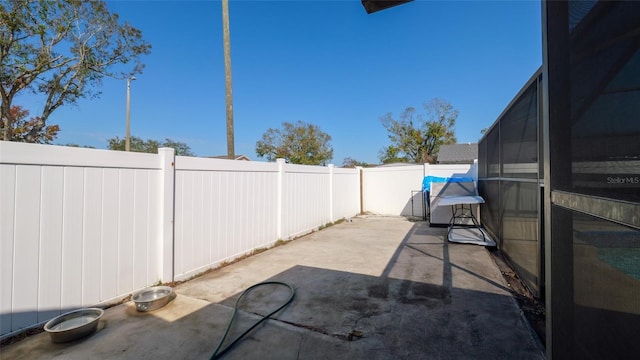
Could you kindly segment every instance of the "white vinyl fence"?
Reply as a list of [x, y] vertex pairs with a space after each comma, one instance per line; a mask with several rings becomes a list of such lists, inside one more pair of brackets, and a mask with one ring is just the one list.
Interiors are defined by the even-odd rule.
[[160, 149], [158, 154], [148, 154], [9, 142], [0, 141], [0, 338], [41, 323], [72, 309], [115, 302], [137, 290], [157, 283], [185, 279], [257, 249], [271, 246], [279, 239], [287, 240], [314, 230], [323, 225], [366, 211], [380, 214], [407, 215], [407, 204], [411, 199], [411, 190], [419, 190], [424, 175], [450, 176], [457, 172], [473, 171], [473, 167], [443, 168], [439, 165], [350, 169], [286, 164], [282, 159], [274, 163], [236, 161], [175, 156], [173, 149]]
[[450, 177], [471, 177], [477, 181], [477, 161], [473, 164], [437, 164], [387, 166], [363, 169], [362, 180], [363, 191], [362, 192], [363, 210], [371, 213], [408, 216], [422, 216], [424, 210], [421, 191], [423, 178], [427, 176]]
[[113, 299], [159, 281], [162, 262], [158, 255], [162, 237], [160, 210], [161, 165], [157, 155], [14, 143], [0, 142], [0, 313], [1, 335], [45, 321], [64, 311]]
[[226, 260], [241, 256], [255, 249], [271, 246], [279, 239], [287, 240], [312, 231], [325, 224], [356, 215], [359, 211], [359, 175], [357, 169], [337, 169], [332, 166], [324, 167], [287, 164], [281, 160], [271, 163], [183, 157], [178, 156], [175, 160], [175, 261], [173, 274], [168, 273], [162, 277], [183, 280], [217, 265]]

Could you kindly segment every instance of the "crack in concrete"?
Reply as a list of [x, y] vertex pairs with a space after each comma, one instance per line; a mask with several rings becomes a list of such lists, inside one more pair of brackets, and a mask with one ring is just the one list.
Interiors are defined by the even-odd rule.
[[324, 329], [312, 326], [288, 321], [279, 319], [273, 319], [280, 322], [296, 327], [312, 331], [320, 334], [339, 339], [346, 341], [348, 341], [348, 335], [339, 334], [333, 333], [333, 334]]
[[[312, 331], [316, 333], [343, 340], [350, 341], [347, 333], [346, 335], [334, 333], [333, 334], [326, 330], [321, 328], [289, 321], [284, 320], [276, 318], [270, 317], [269, 320], [271, 320], [282, 323], [292, 326]], [[257, 316], [264, 317], [264, 315], [254, 312], [247, 311], [243, 311], [243, 312]]]

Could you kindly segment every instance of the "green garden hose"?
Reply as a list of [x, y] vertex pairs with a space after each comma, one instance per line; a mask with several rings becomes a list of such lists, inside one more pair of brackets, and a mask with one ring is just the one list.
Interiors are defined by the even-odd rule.
[[[210, 358], [211, 360], [218, 359], [247, 334], [265, 320], [269, 318], [290, 303], [293, 299], [295, 292], [294, 288], [289, 284], [277, 281], [266, 281], [251, 286], [243, 291], [241, 295], [237, 299], [234, 305], [233, 313], [225, 331], [216, 348]], [[238, 305], [240, 301], [247, 293], [256, 288], [265, 285], [280, 285], [289, 288], [290, 292], [290, 296], [284, 303], [268, 314], [264, 316], [258, 321], [256, 322], [225, 347], [221, 349], [222, 345], [228, 334], [238, 309]]]

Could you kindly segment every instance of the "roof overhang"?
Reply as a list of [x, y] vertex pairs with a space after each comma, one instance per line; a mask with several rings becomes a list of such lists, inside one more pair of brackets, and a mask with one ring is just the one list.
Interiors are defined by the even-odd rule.
[[363, 6], [366, 12], [369, 14], [382, 10], [409, 2], [414, 0], [361, 0]]

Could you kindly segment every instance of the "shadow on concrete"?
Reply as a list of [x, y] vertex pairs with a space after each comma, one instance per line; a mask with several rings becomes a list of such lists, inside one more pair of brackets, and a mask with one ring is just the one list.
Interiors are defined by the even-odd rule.
[[[224, 359], [539, 359], [544, 356], [493, 264], [487, 264], [488, 255], [482, 247], [446, 243], [442, 229], [433, 229], [423, 222], [414, 223], [379, 276], [305, 265], [295, 265], [263, 280], [287, 282], [295, 288], [296, 294], [292, 303], [250, 333], [225, 355]], [[179, 290], [178, 297], [164, 308], [148, 313], [138, 313], [131, 302], [109, 310], [96, 333], [88, 338], [67, 344], [52, 344], [45, 333], [35, 336], [22, 344], [15, 344], [1, 354], [3, 359], [88, 358], [208, 359], [223, 333], [239, 292], [213, 303], [205, 299], [206, 295], [181, 295]], [[229, 340], [286, 299], [289, 290], [281, 286], [266, 286], [253, 291], [240, 303], [237, 317], [230, 330]], [[268, 252], [263, 255], [264, 261], [270, 261]], [[217, 279], [215, 274], [208, 281], [215, 283]]]

